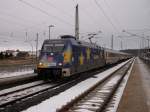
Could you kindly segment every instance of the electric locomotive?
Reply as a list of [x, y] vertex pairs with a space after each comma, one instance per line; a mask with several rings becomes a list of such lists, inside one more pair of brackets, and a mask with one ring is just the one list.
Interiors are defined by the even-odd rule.
[[100, 67], [105, 65], [106, 63], [104, 52], [104, 48], [97, 46], [97, 45], [86, 42], [83, 42], [78, 40], [77, 41], [75, 37], [69, 35], [68, 35], [61, 36], [61, 39], [59, 39], [45, 40], [42, 46], [41, 52], [39, 57], [39, 61], [37, 67], [38, 76], [41, 77], [55, 78], [68, 77], [72, 75], [86, 71], [92, 69]]
[[41, 53], [40, 51], [39, 61], [37, 65], [37, 72], [39, 77], [49, 78], [56, 79], [64, 77], [68, 77], [75, 74], [80, 73], [93, 69], [101, 67], [107, 65], [115, 63], [119, 61], [127, 59], [132, 57], [131, 55], [117, 51], [108, 49], [104, 49], [103, 47], [98, 46], [98, 45], [86, 42], [80, 41], [74, 37], [69, 35], [68, 35], [61, 36], [61, 39], [59, 39], [45, 40], [42, 46]]

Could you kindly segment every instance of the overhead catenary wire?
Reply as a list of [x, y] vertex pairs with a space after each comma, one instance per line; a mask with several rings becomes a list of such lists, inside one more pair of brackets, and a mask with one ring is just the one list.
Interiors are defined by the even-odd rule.
[[[29, 22], [30, 21], [25, 21], [27, 20], [19, 17], [17, 17], [13, 15], [8, 13], [0, 12], [1, 13], [5, 15], [16, 19], [17, 21], [11, 20], [13, 19], [9, 20], [8, 18], [6, 19], [1, 17], [1, 14], [0, 17], [1, 21], [3, 21], [5, 23], [11, 25], [9, 24], [13, 24], [13, 26], [15, 26], [19, 27], [19, 29], [14, 31], [7, 32], [7, 33], [14, 32], [12, 33], [17, 32], [18, 32], [26, 30], [31, 29], [34, 27], [38, 28], [37, 27], [37, 26], [45, 24], [45, 22], [37, 23], [39, 24], [30, 25], [30, 26], [25, 23]], [[0, 36], [5, 36], [7, 35], [0, 34]], [[19, 19], [21, 21], [18, 21]]]
[[[16, 22], [10, 21], [4, 19], [2, 20], [8, 24], [10, 24], [11, 23], [17, 25], [15, 26], [23, 27], [18, 29], [20, 30], [11, 31], [9, 32], [5, 32], [5, 34], [0, 34], [0, 36], [5, 36], [10, 35], [10, 32], [12, 36], [12, 32], [14, 36], [15, 32], [21, 32], [22, 30], [22, 32], [26, 31], [26, 33], [28, 29], [33, 29], [31, 28], [36, 27], [42, 24], [44, 24], [44, 22], [34, 25], [30, 26], [25, 26]], [[1, 19], [1, 18], [0, 17], [0, 19]], [[6, 35], [6, 33], [7, 33], [7, 34]], [[9, 34], [8, 35], [8, 33], [9, 33]]]
[[10, 23], [20, 27], [27, 27], [27, 25], [20, 23], [16, 21], [12, 21], [11, 19], [11, 21], [0, 17], [1, 20], [8, 24], [10, 24]]
[[100, 10], [108, 21], [117, 32], [118, 32], [118, 30], [114, 24], [113, 24], [111, 20], [107, 15], [102, 7], [97, 1], [98, 0], [94, 0], [95, 3]]
[[[0, 11], [0, 16], [5, 16], [13, 18], [14, 19], [18, 21], [11, 20], [13, 19], [9, 20], [8, 18], [6, 19], [5, 19], [1, 17], [0, 18], [1, 20], [8, 24], [10, 24], [11, 23], [21, 27], [25, 26], [24, 27], [24, 28], [17, 30], [15, 31], [17, 32], [23, 30], [32, 29], [30, 28], [36, 27], [40, 25], [45, 24], [45, 22], [41, 22], [37, 24], [34, 23], [34, 25], [33, 22], [34, 21], [24, 19], [24, 18], [16, 16], [7, 12], [4, 12]], [[32, 23], [33, 25], [28, 26], [30, 25], [28, 25], [27, 27], [27, 23]]]
[[18, 0], [21, 2], [29, 6], [34, 9], [39, 11], [44, 14], [53, 18], [59, 21], [60, 22], [62, 22], [66, 24], [66, 25], [73, 26], [73, 24], [72, 24], [67, 21], [66, 21], [61, 18], [49, 13], [49, 12], [46, 11], [40, 8], [29, 3], [23, 0]]
[[[67, 15], [65, 16], [70, 17], [74, 20], [74, 16], [65, 11], [64, 9], [60, 8], [59, 8], [53, 4], [49, 1], [45, 0], [41, 0], [44, 4], [48, 5], [54, 8], [58, 11], [62, 13], [64, 14], [62, 15]], [[81, 29], [82, 29], [82, 28], [81, 27]]]
[[[92, 20], [93, 23], [93, 25], [97, 24], [96, 20], [93, 18], [93, 15], [92, 15], [85, 8], [81, 7], [82, 10], [90, 18], [90, 20]], [[92, 18], [91, 18], [92, 17]]]
[[149, 33], [150, 32], [150, 28], [145, 28], [141, 29], [125, 29], [128, 31], [132, 31], [142, 33]]
[[47, 5], [48, 5], [54, 8], [58, 11], [61, 12], [67, 16], [73, 18], [73, 15], [70, 14], [63, 9], [62, 8], [60, 9], [59, 7], [59, 9], [53, 4], [49, 1], [45, 0], [40, 0]]
[[[82, 7], [82, 6], [80, 8], [82, 12], [85, 13], [86, 16], [88, 16], [90, 18], [90, 21], [92, 21], [92, 23], [93, 25], [97, 24], [96, 20], [93, 18], [94, 16], [90, 13], [87, 10], [85, 7]], [[72, 0], [74, 2], [74, 4], [78, 4], [75, 0]], [[92, 18], [91, 18], [92, 17]]]
[[[73, 15], [72, 15], [64, 10], [65, 9], [59, 8], [53, 4], [49, 1], [45, 0], [41, 0], [42, 2], [48, 5], [49, 5], [54, 8], [60, 12], [64, 13], [62, 14], [67, 16], [73, 18], [74, 21], [74, 12], [73, 14]], [[84, 30], [82, 28], [79, 29]], [[82, 23], [85, 25], [87, 24]]]
[[[43, 25], [46, 26], [46, 22], [42, 21], [44, 22], [40, 22], [36, 24], [36, 23], [33, 24], [33, 21], [24, 19], [24, 18], [16, 16], [7, 12], [4, 12], [0, 11], [0, 13], [2, 17], [0, 17], [0, 18], [1, 20], [8, 24], [10, 24], [10, 23], [16, 26], [23, 27], [18, 29], [19, 30], [11, 31], [14, 32], [18, 32], [26, 30], [26, 31], [35, 27], [38, 28], [37, 26], [39, 26], [39, 24], [41, 28], [41, 25], [45, 24]], [[13, 18], [13, 20], [11, 19], [10, 21], [8, 18], [6, 19], [2, 18], [4, 16], [4, 17], [9, 17]], [[31, 23], [34, 25], [27, 25], [29, 24], [26, 24], [30, 22]], [[16, 20], [18, 21], [14, 21], [14, 18]], [[9, 31], [8, 33], [10, 33]]]
[[121, 29], [122, 29], [122, 25], [120, 25], [120, 23], [116, 17], [116, 16], [111, 9], [111, 7], [109, 5], [106, 0], [104, 0], [104, 2], [106, 6], [109, 10], [111, 10], [111, 17], [117, 22], [117, 26], [118, 24]]
[[13, 18], [19, 20], [19, 21], [27, 23], [28, 22], [33, 23], [33, 21], [24, 19], [24, 18], [17, 16], [14, 15], [7, 12], [4, 12], [0, 11], [0, 15], [3, 16], [1, 15]]
[[[14, 36], [14, 32], [21, 32], [19, 31], [27, 29], [27, 27], [31, 27], [30, 28], [34, 26], [28, 26], [24, 24], [17, 21], [15, 21], [4, 19], [0, 17], [0, 20], [4, 22], [9, 25], [12, 24], [14, 24], [12, 25], [18, 27], [19, 30], [17, 30], [13, 31], [15, 30], [11, 31], [13, 30], [6, 32], [9, 33], [8, 35], [10, 35], [10, 34], [10, 32], [12, 36], [12, 32]], [[7, 35], [0, 34], [0, 36], [7, 36]], [[13, 26], [13, 28], [14, 28], [14, 27]], [[8, 29], [7, 28], [7, 30], [8, 30]], [[0, 33], [1, 33], [1, 32], [0, 31]], [[6, 33], [5, 32], [5, 34], [6, 34]]]

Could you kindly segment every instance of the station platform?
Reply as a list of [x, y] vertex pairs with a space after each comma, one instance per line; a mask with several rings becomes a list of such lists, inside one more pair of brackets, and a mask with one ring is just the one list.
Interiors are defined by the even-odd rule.
[[121, 100], [118, 108], [117, 112], [150, 112], [150, 64], [147, 64], [143, 62], [143, 61], [138, 58], [136, 58], [132, 71], [129, 78], [126, 86]]

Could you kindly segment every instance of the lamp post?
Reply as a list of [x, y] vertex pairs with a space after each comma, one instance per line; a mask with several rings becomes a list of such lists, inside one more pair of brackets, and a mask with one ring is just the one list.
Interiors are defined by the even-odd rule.
[[51, 27], [54, 27], [54, 25], [50, 25], [48, 26], [49, 28], [49, 41], [50, 39], [50, 31]]

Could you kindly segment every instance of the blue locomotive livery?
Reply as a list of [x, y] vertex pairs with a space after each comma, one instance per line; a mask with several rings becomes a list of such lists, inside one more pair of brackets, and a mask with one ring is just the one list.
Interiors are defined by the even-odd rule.
[[78, 40], [77, 41], [75, 37], [68, 35], [64, 35], [59, 39], [45, 40], [42, 46], [41, 52], [39, 57], [39, 61], [37, 65], [37, 70], [39, 78], [40, 77], [53, 78], [57, 78], [68, 77], [75, 74], [87, 71], [93, 69], [101, 67], [107, 64], [115, 63], [116, 62], [120, 60], [129, 58], [129, 55], [127, 54], [105, 49], [99, 46], [87, 42], [83, 42]]

